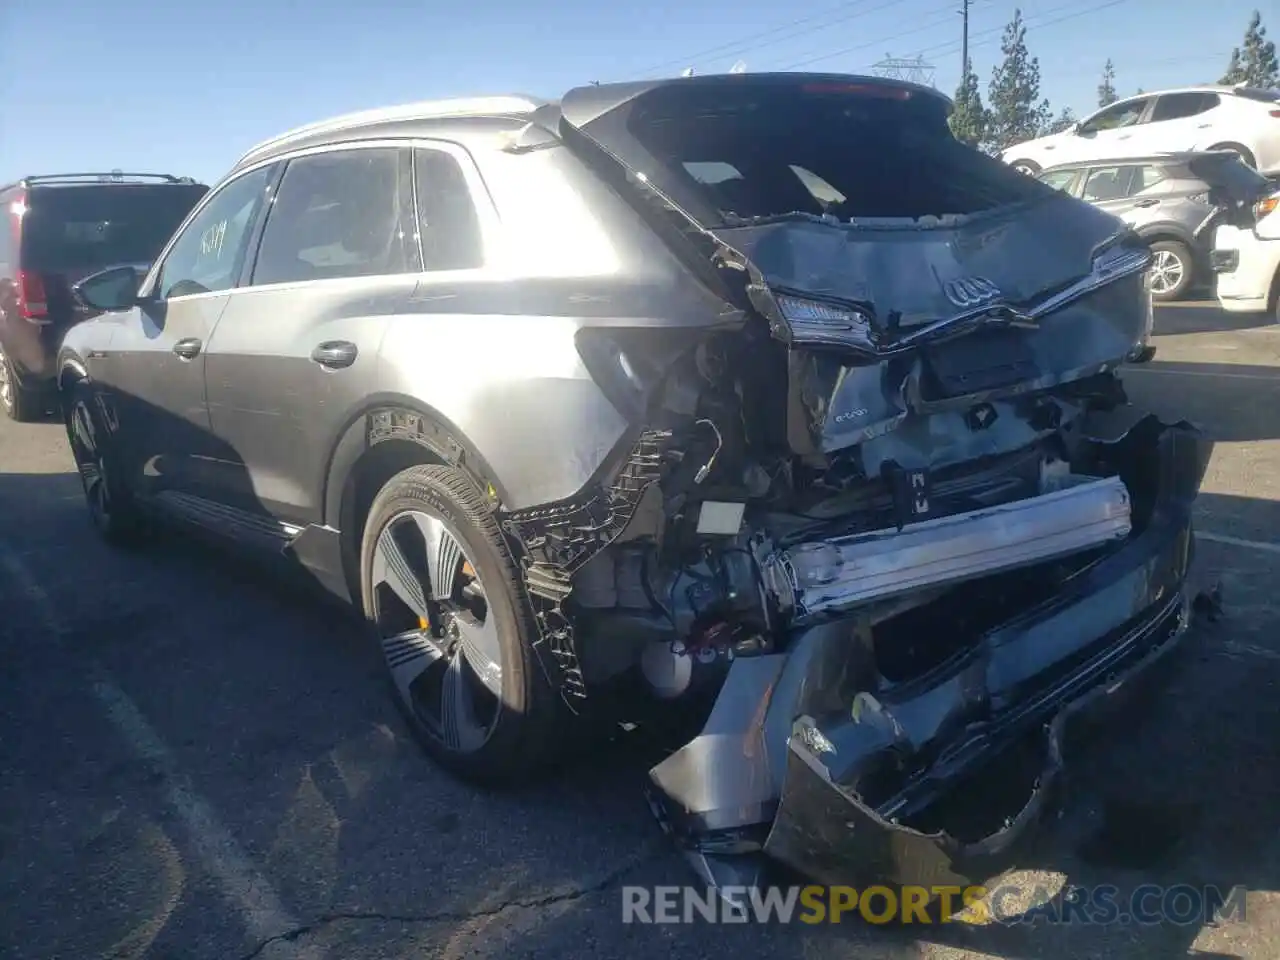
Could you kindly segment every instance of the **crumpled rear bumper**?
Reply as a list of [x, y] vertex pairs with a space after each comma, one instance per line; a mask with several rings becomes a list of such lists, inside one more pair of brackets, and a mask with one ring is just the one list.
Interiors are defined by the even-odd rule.
[[1094, 438], [1118, 463], [1135, 496], [1135, 533], [1075, 575], [1053, 597], [1015, 616], [921, 677], [844, 699], [829, 696], [858, 654], [846, 619], [805, 629], [786, 653], [735, 661], [703, 733], [651, 770], [655, 811], [688, 850], [692, 864], [714, 886], [754, 884], [765, 860], [776, 860], [819, 882], [861, 885], [872, 882], [950, 886], [990, 875], [1049, 803], [1063, 771], [1063, 741], [1071, 724], [1110, 704], [1174, 649], [1189, 624], [1186, 580], [1193, 553], [1191, 510], [1211, 448], [1192, 426], [1133, 417], [1105, 423]]

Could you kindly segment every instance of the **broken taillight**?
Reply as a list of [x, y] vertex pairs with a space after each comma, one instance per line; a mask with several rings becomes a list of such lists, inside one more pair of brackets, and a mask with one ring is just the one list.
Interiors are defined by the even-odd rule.
[[783, 318], [788, 322], [793, 340], [801, 342], [831, 342], [846, 346], [875, 348], [871, 338], [871, 319], [869, 315], [853, 307], [835, 304], [784, 294], [777, 294], [775, 300]]

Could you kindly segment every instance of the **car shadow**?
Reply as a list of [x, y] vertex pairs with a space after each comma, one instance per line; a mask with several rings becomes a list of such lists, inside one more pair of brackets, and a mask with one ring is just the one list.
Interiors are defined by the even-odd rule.
[[1235, 332], [1276, 326], [1275, 318], [1266, 313], [1229, 313], [1221, 309], [1214, 298], [1207, 296], [1187, 299], [1175, 305], [1158, 305], [1155, 309], [1154, 332], [1158, 336], [1221, 332]]
[[1212, 440], [1225, 442], [1243, 442], [1271, 440], [1280, 437], [1280, 419], [1273, 414], [1280, 402], [1280, 367], [1239, 363], [1210, 363], [1163, 360], [1158, 352], [1149, 363], [1122, 368], [1122, 378], [1130, 400], [1158, 413], [1166, 420], [1188, 420], [1202, 427]]

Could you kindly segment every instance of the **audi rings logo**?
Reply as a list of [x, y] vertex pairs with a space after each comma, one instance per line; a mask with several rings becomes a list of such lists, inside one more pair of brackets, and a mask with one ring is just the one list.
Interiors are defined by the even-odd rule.
[[969, 277], [955, 280], [946, 281], [943, 286], [943, 292], [949, 301], [961, 308], [973, 307], [1000, 298], [1001, 290], [988, 279], [981, 277]]

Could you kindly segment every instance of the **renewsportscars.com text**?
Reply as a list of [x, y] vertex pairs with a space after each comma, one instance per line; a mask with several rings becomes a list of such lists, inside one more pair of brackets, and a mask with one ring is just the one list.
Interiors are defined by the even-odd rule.
[[878, 924], [931, 924], [957, 922], [973, 925], [1002, 924], [1100, 925], [1127, 924], [1152, 925], [1198, 925], [1245, 920], [1245, 888], [1237, 886], [1224, 891], [1213, 886], [1143, 884], [1126, 893], [1114, 885], [1074, 886], [1052, 890], [1020, 883], [996, 886], [871, 886], [864, 888], [819, 885], [765, 888], [725, 887], [720, 889], [680, 886], [622, 887], [622, 922], [647, 924], [714, 923], [794, 923], [817, 924], [851, 922]]

